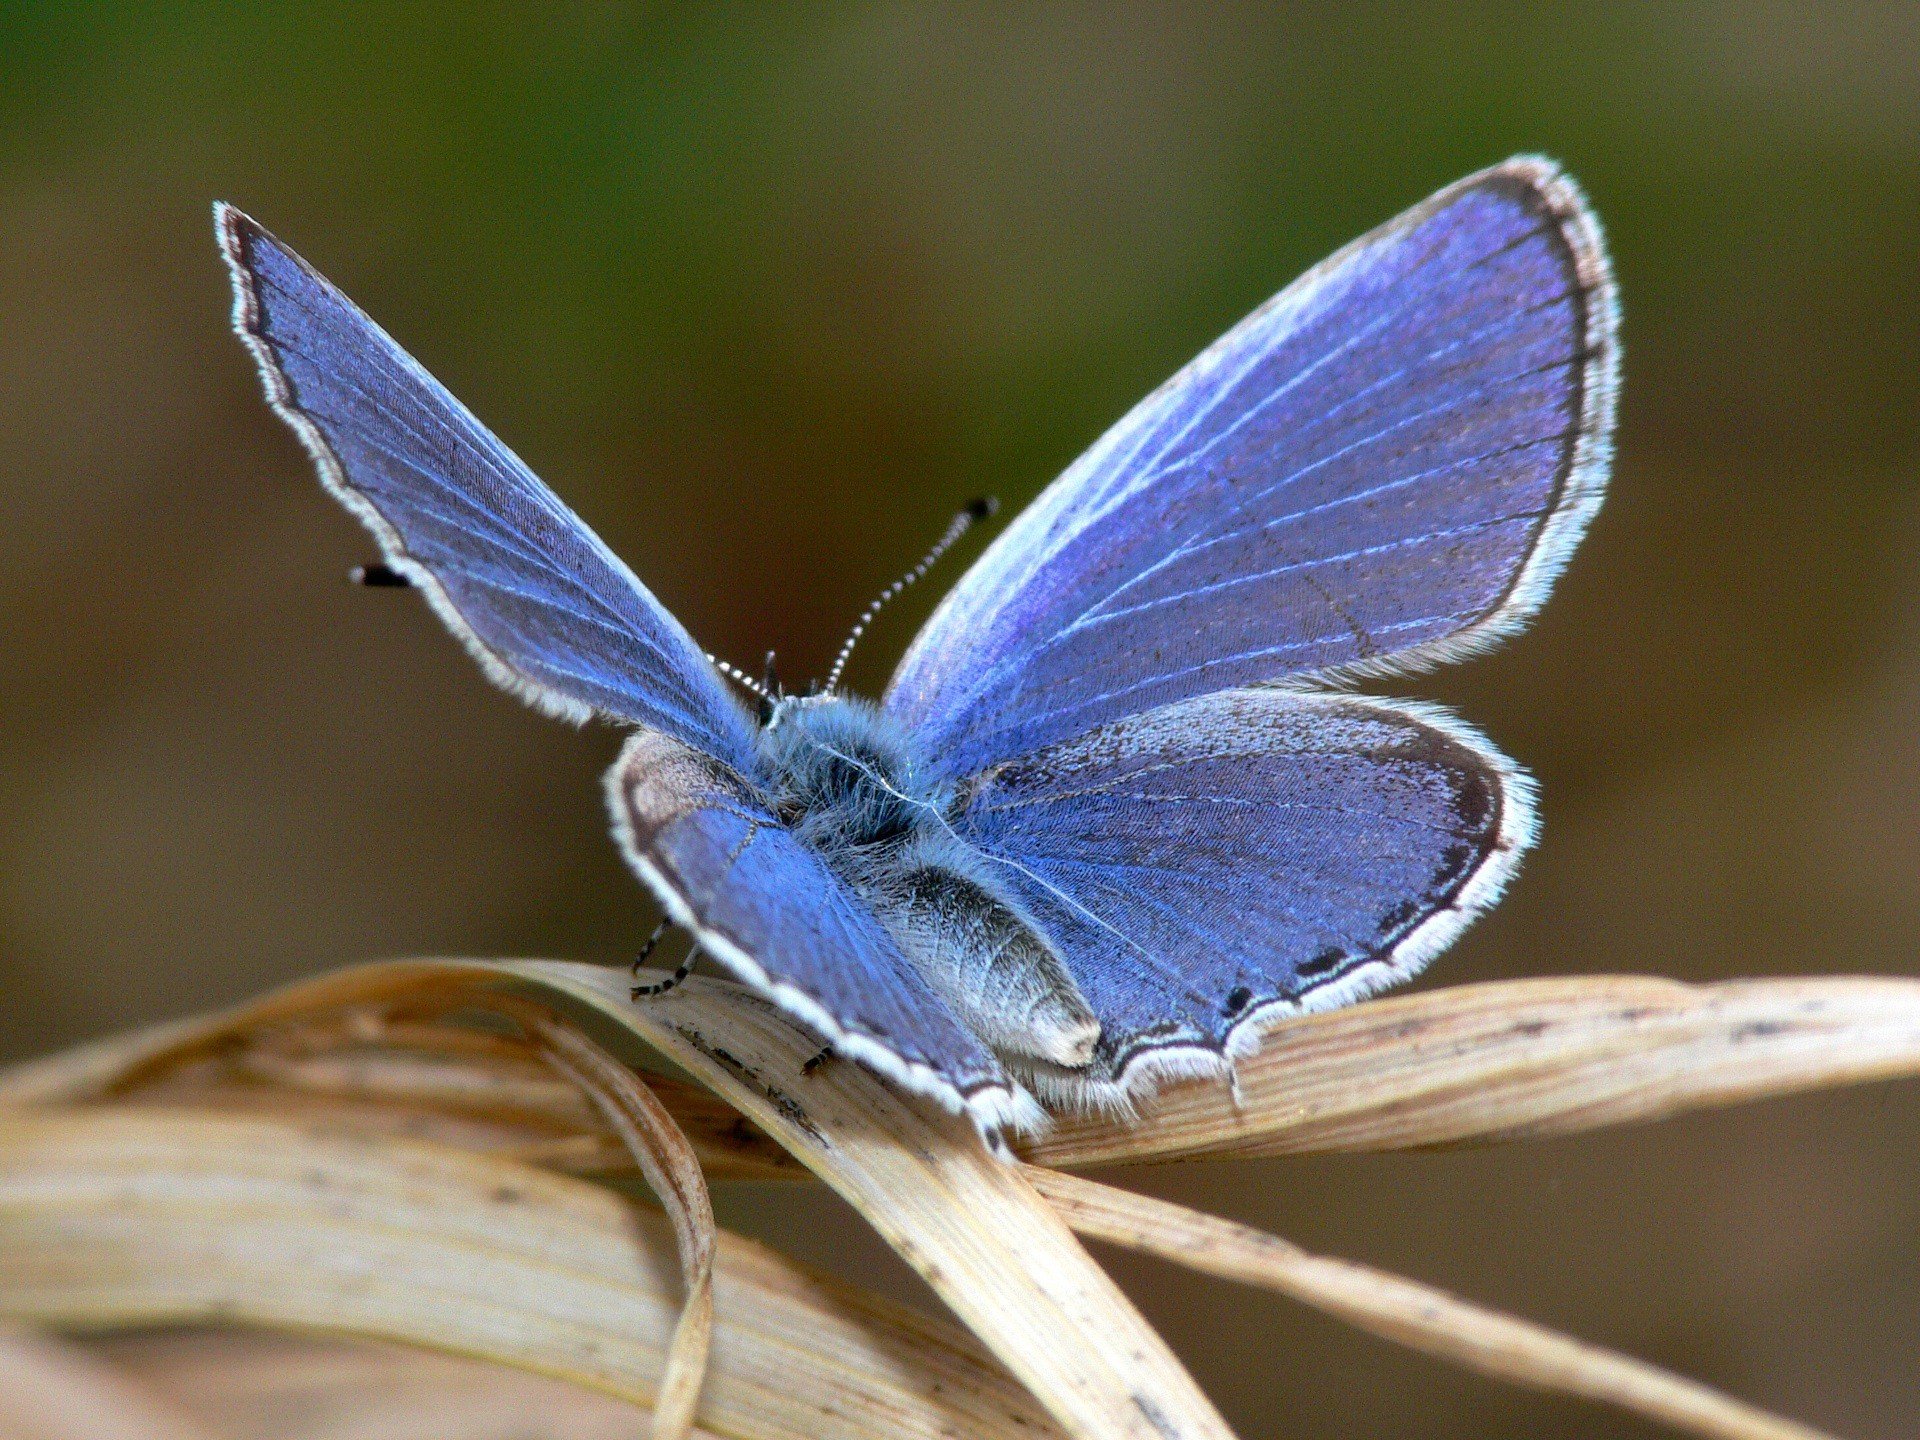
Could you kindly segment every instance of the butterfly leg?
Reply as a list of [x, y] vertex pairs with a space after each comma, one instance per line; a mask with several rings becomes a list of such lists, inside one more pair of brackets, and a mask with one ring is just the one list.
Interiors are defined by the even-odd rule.
[[655, 927], [632, 962], [631, 972], [636, 978], [666, 932], [673, 923], [664, 917]]
[[[667, 979], [650, 984], [631, 986], [630, 997], [635, 1000], [656, 997], [672, 990], [689, 976], [701, 951], [697, 941]], [[663, 919], [656, 927], [633, 962], [632, 972], [636, 977], [664, 934], [671, 926], [671, 922]]]
[[835, 1053], [830, 1045], [822, 1048], [802, 1065], [801, 1070], [803, 1075], [810, 1076], [832, 1059]]

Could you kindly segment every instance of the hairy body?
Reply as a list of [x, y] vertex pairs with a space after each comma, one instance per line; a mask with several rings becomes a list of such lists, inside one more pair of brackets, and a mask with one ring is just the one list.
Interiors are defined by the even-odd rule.
[[954, 832], [955, 786], [927, 782], [904, 729], [868, 701], [836, 696], [779, 699], [757, 739], [755, 779], [764, 787], [769, 806], [796, 837], [863, 898], [925, 980], [1015, 1072], [1030, 1072], [1038, 1062], [1071, 1070], [1088, 1065], [1100, 1036], [1100, 1025], [1062, 959], [995, 881], [992, 863]]

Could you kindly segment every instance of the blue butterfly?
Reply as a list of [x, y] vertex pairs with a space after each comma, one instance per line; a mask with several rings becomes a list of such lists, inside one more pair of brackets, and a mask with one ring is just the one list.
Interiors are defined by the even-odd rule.
[[1171, 1076], [1227, 1074], [1277, 1016], [1347, 1003], [1413, 975], [1497, 898], [1535, 832], [1531, 780], [1476, 731], [1436, 707], [1349, 694], [1351, 681], [1418, 670], [1482, 650], [1532, 617], [1602, 501], [1618, 373], [1615, 299], [1599, 227], [1574, 183], [1549, 161], [1520, 157], [1456, 183], [1306, 272], [1132, 410], [1011, 524], [935, 610], [877, 704], [839, 692], [766, 696], [755, 714], [635, 575], [454, 397], [312, 267], [238, 210], [216, 207], [217, 232], [235, 284], [234, 325], [258, 362], [268, 399], [309, 451], [326, 486], [379, 540], [386, 579], [414, 584], [492, 679], [555, 717], [634, 728], [606, 783], [615, 838], [632, 867], [697, 946], [850, 1058], [972, 1117], [987, 1135], [1044, 1124], [1045, 1105], [1120, 1113]]

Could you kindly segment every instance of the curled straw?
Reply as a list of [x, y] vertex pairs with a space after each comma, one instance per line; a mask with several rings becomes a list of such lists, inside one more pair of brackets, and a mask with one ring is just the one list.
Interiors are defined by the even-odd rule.
[[[741, 1285], [739, 1255], [775, 1260], [723, 1233], [714, 1252], [717, 1330], [698, 1421], [723, 1436], [1006, 1433], [1222, 1437], [1227, 1429], [1164, 1345], [1074, 1239], [1068, 1228], [1292, 1295], [1377, 1333], [1507, 1380], [1612, 1403], [1694, 1434], [1750, 1440], [1816, 1435], [1696, 1384], [1371, 1268], [1306, 1254], [1268, 1235], [1054, 1172], [992, 1161], [964, 1125], [905, 1098], [855, 1064], [802, 1068], [818, 1047], [745, 990], [700, 978], [643, 1007], [629, 1003], [622, 974], [558, 962], [421, 961], [359, 967], [299, 985], [230, 1012], [97, 1043], [0, 1075], [0, 1105], [45, 1107], [0, 1121], [0, 1314], [68, 1327], [222, 1315], [411, 1340], [562, 1376], [650, 1403], [688, 1393], [671, 1375], [668, 1287], [618, 1239], [617, 1213], [644, 1238], [660, 1227], [560, 1169], [615, 1168], [642, 1124], [614, 1073], [568, 1047], [582, 1032], [488, 991], [508, 979], [546, 1003], [584, 1006], [687, 1070], [713, 1094], [662, 1078], [653, 1089], [713, 1173], [817, 1176], [854, 1204], [998, 1357], [1003, 1372], [962, 1337], [843, 1290], [794, 1312], [791, 1267], [780, 1284]], [[1856, 979], [1763, 981], [1701, 987], [1631, 977], [1458, 986], [1288, 1021], [1241, 1067], [1238, 1105], [1218, 1086], [1171, 1089], [1136, 1127], [1074, 1121], [1027, 1148], [1028, 1159], [1048, 1165], [1422, 1146], [1559, 1133], [1815, 1087], [1920, 1071], [1920, 982]], [[236, 1133], [193, 1128], [246, 1125], [246, 1166], [318, 1145], [357, 1145], [340, 1193], [391, 1196], [397, 1180], [365, 1170], [374, 1155], [406, 1175], [511, 1176], [570, 1215], [597, 1196], [597, 1242], [573, 1237], [600, 1272], [590, 1298], [556, 1306], [553, 1275], [452, 1265], [458, 1299], [405, 1279], [448, 1274], [463, 1207], [407, 1211], [421, 1255], [393, 1257], [397, 1295], [358, 1309], [328, 1275], [368, 1237], [336, 1234], [327, 1247], [267, 1246], [265, 1236], [334, 1222], [290, 1190], [254, 1248], [196, 1272], [178, 1249], [130, 1240], [168, 1232], [186, 1156], [204, 1161], [210, 1214], [233, 1192]], [[61, 1249], [47, 1244], [61, 1207], [48, 1208], [48, 1173], [154, 1197], [142, 1213], [112, 1212], [128, 1232]], [[519, 1038], [460, 1029], [448, 1016], [455, 1003], [503, 1008], [522, 1026]], [[567, 1227], [523, 1213], [499, 1222], [506, 1251]], [[749, 1342], [770, 1329], [808, 1342], [785, 1356]], [[586, 1092], [557, 1089], [538, 1067], [556, 1065]], [[665, 1170], [655, 1189], [694, 1211]], [[87, 1163], [56, 1158], [84, 1138]]]
[[714, 1319], [712, 1289], [717, 1230], [703, 1173], [689, 1141], [665, 1108], [634, 1072], [614, 1059], [574, 1026], [531, 1004], [495, 997], [493, 1007], [514, 1017], [540, 1049], [544, 1060], [588, 1098], [620, 1138], [665, 1209], [673, 1229], [685, 1293], [654, 1404], [653, 1440], [684, 1440], [692, 1431], [696, 1404], [707, 1363]]

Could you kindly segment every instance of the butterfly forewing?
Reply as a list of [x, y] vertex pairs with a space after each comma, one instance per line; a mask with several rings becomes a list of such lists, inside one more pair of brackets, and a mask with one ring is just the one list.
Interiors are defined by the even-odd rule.
[[630, 861], [672, 913], [716, 959], [837, 1044], [909, 1086], [968, 1110], [989, 1130], [1021, 1112], [992, 1053], [945, 1009], [871, 914], [755, 798], [752, 723], [682, 627], [559, 499], [382, 330], [305, 262], [243, 214], [221, 206], [217, 226], [236, 289], [235, 324], [258, 360], [269, 399], [307, 446], [330, 490], [373, 530], [392, 569], [418, 584], [492, 677], [549, 711], [579, 720], [596, 713], [642, 726], [608, 778], [616, 832]]
[[933, 763], [957, 777], [1124, 716], [1232, 686], [1407, 668], [1455, 655], [1520, 623], [1536, 608], [1601, 497], [1614, 382], [1613, 301], [1597, 227], [1570, 181], [1544, 161], [1515, 160], [1453, 186], [1317, 267], [1248, 318], [1120, 422], [1010, 527], [943, 603], [901, 663], [885, 703], [920, 734]]
[[651, 726], [744, 768], [752, 756], [750, 720], [683, 628], [585, 525], [457, 400], [335, 287], [249, 217], [222, 205], [215, 217], [235, 288], [235, 325], [257, 360], [269, 400], [310, 451], [328, 488], [375, 533], [390, 568], [417, 583], [492, 678], [552, 713], [580, 721], [595, 713]]

